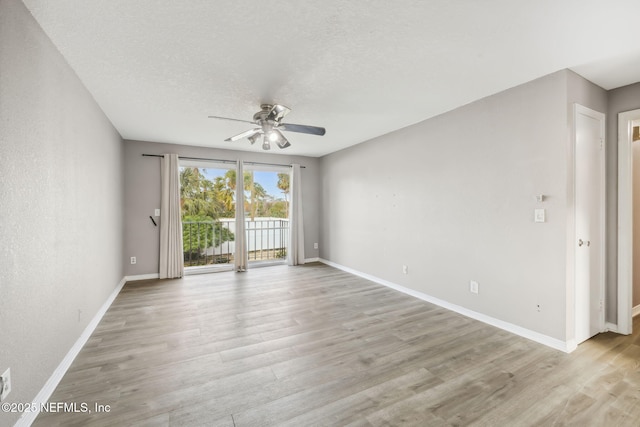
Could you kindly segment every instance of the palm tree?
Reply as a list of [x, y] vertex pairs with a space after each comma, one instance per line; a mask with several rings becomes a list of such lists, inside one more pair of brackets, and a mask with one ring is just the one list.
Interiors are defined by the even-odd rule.
[[283, 192], [285, 199], [286, 209], [288, 213], [289, 207], [288, 196], [290, 189], [290, 174], [288, 173], [278, 173], [278, 178], [277, 187]]
[[251, 195], [252, 202], [251, 203], [251, 217], [253, 221], [255, 219], [256, 215], [260, 213], [260, 207], [264, 206], [265, 199], [268, 195], [267, 191], [262, 187], [259, 183], [253, 182], [251, 189], [252, 194]]
[[[255, 195], [254, 191], [253, 174], [252, 170], [244, 173], [243, 178], [244, 182], [243, 183], [245, 194], [249, 196], [249, 201], [247, 201], [245, 196], [245, 210], [251, 213], [253, 219], [254, 217], [252, 209], [250, 208], [253, 204]], [[237, 175], [235, 169], [230, 169], [225, 173], [224, 178], [225, 183], [228, 191], [232, 194], [236, 192], [236, 179]]]
[[202, 207], [201, 201], [199, 197], [200, 189], [200, 183], [203, 178], [198, 168], [183, 168], [180, 173], [180, 192], [181, 198], [180, 200], [182, 216], [197, 215]]
[[216, 177], [214, 184], [214, 191], [216, 192], [217, 196], [216, 196], [224, 208], [224, 211], [221, 216], [224, 217], [233, 217], [235, 210], [234, 190], [229, 187], [226, 177]]
[[236, 187], [236, 170], [234, 169], [230, 169], [224, 174], [224, 179], [226, 183], [226, 185], [231, 191], [235, 191]]
[[221, 215], [224, 211], [224, 206], [217, 196], [216, 188], [213, 182], [205, 178], [204, 174], [197, 168], [183, 168], [180, 173], [181, 211], [183, 217], [187, 216], [202, 215], [209, 216], [215, 219]]

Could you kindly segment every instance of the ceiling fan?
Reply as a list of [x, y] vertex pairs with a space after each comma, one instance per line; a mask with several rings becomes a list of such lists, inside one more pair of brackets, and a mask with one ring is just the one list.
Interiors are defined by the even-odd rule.
[[281, 131], [286, 131], [302, 133], [321, 136], [325, 134], [326, 130], [322, 127], [285, 123], [281, 123], [284, 116], [292, 110], [285, 106], [277, 104], [261, 104], [261, 110], [254, 114], [253, 121], [244, 120], [215, 116], [207, 116], [210, 118], [237, 121], [257, 125], [257, 127], [228, 138], [224, 141], [235, 141], [246, 138], [253, 144], [262, 136], [262, 148], [270, 151], [271, 143], [275, 143], [279, 148], [284, 149], [291, 145]]

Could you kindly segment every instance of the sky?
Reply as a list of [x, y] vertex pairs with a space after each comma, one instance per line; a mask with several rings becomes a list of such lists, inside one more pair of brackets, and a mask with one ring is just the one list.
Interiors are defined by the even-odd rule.
[[277, 186], [278, 179], [277, 172], [269, 171], [254, 171], [254, 182], [258, 182], [267, 192], [270, 195], [277, 199], [283, 198], [283, 194], [281, 190]]
[[[284, 197], [283, 193], [277, 186], [278, 176], [278, 172], [270, 171], [254, 171], [254, 181], [260, 184], [266, 190], [268, 194], [272, 196], [276, 199], [283, 199]], [[216, 176], [222, 176], [226, 173], [225, 169], [205, 168], [201, 170], [208, 179], [213, 181]]]

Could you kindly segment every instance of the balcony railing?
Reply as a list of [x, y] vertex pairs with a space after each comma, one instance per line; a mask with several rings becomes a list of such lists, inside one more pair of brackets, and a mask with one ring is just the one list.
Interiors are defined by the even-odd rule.
[[[221, 219], [217, 221], [191, 222], [183, 222], [184, 267], [228, 264], [233, 263], [235, 254], [236, 224], [235, 219]], [[248, 256], [249, 262], [276, 261], [286, 260], [289, 234], [289, 220], [281, 218], [257, 218], [253, 220], [247, 219], [245, 223]]]

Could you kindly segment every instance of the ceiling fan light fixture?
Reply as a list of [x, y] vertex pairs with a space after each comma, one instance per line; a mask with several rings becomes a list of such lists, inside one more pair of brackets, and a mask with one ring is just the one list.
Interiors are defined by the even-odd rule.
[[292, 145], [286, 140], [283, 142], [279, 142], [278, 144], [279, 148], [283, 149], [288, 147]]
[[279, 148], [283, 149], [288, 147], [291, 145], [284, 135], [278, 130], [275, 130], [271, 133], [276, 134], [276, 138], [275, 141]]
[[257, 141], [261, 134], [257, 133], [253, 135], [248, 137], [248, 139], [252, 145]]
[[263, 137], [263, 142], [262, 146], [263, 150], [270, 150], [270, 143], [269, 139], [265, 134]]

